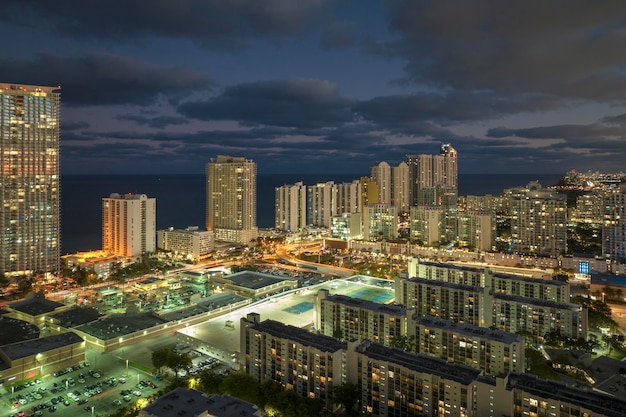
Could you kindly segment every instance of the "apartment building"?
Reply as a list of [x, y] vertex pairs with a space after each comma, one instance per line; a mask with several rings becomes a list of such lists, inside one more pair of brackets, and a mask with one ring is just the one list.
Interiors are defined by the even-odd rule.
[[241, 363], [244, 371], [260, 383], [271, 381], [279, 382], [286, 389], [295, 391], [301, 397], [318, 399], [328, 407], [332, 406], [332, 385], [340, 385], [345, 382], [347, 344], [335, 338], [310, 332], [306, 330], [271, 320], [260, 321], [260, 316], [254, 312], [241, 319], [240, 340]]
[[388, 346], [392, 344], [393, 339], [399, 336], [406, 336], [408, 331], [407, 323], [414, 312], [409, 313], [407, 309], [398, 306], [382, 304], [343, 295], [330, 295], [328, 290], [322, 289], [316, 294], [314, 303], [315, 313], [315, 328], [322, 334], [344, 340], [368, 340], [378, 342]]
[[524, 337], [512, 333], [465, 324], [458, 324], [452, 321], [426, 316], [422, 316], [409, 323], [409, 328], [415, 335], [415, 352], [421, 354], [439, 358], [451, 363], [457, 363], [481, 370], [484, 374], [493, 376], [513, 372], [523, 372], [525, 364], [525, 341]]
[[113, 193], [107, 198], [102, 198], [102, 250], [120, 256], [131, 258], [139, 258], [142, 254], [156, 252], [156, 199], [143, 194], [123, 194]]
[[202, 231], [196, 226], [190, 226], [185, 229], [175, 229], [171, 227], [167, 229], [157, 231], [157, 247], [162, 250], [172, 252], [178, 255], [193, 259], [200, 259], [209, 255], [213, 251], [215, 244], [214, 231]]

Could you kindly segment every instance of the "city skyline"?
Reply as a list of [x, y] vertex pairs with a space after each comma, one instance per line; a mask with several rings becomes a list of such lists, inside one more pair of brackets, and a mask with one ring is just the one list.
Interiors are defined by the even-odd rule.
[[492, 2], [408, 1], [371, 2], [315, 0], [297, 2], [273, 0], [262, 8], [240, 1], [209, 2], [186, 0], [181, 2], [113, 1], [92, 7], [75, 0], [52, 5], [48, 2], [8, 0], [0, 20], [0, 34], [9, 41], [0, 66], [0, 78], [7, 83], [62, 86], [61, 174], [104, 173], [202, 173], [209, 158], [217, 154], [239, 155], [257, 161], [260, 173], [309, 173], [321, 169], [333, 174], [365, 172], [379, 160], [395, 164], [414, 154], [430, 153], [442, 143], [452, 143], [464, 158], [458, 173], [562, 173], [572, 170], [621, 171], [624, 155], [623, 139], [626, 128], [622, 43], [625, 12], [622, 3], [613, 0], [593, 9], [585, 3], [557, 1], [544, 4], [515, 1], [493, 7]]

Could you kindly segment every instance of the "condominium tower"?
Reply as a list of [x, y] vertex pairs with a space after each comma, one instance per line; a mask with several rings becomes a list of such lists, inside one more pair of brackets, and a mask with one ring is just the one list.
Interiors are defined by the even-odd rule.
[[444, 190], [458, 190], [458, 162], [457, 151], [449, 144], [442, 144], [440, 148], [440, 155], [421, 154], [417, 155], [407, 155], [407, 162], [409, 173], [410, 186], [409, 191], [411, 205], [425, 205], [438, 204], [437, 194], [448, 194], [451, 192], [445, 191], [432, 191], [437, 188]]
[[210, 161], [207, 166], [207, 211], [206, 216], [207, 230], [215, 232], [215, 240], [238, 243], [246, 245], [258, 237], [256, 206], [256, 184], [257, 176], [256, 163], [251, 160], [239, 157], [224, 156], [220, 155]]
[[102, 220], [102, 249], [110, 253], [131, 258], [137, 258], [143, 254], [156, 251], [156, 198], [149, 198], [144, 194], [123, 194], [113, 193], [107, 198], [102, 198]]
[[60, 94], [57, 87], [4, 84], [0, 84], [0, 150], [2, 154], [0, 161], [0, 193], [2, 205], [0, 213], [0, 273], [53, 272], [59, 270], [60, 248], [59, 144]]

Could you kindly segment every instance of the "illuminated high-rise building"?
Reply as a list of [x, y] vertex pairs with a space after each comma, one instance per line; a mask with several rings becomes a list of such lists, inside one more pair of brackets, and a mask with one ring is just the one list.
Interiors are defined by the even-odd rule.
[[0, 214], [0, 273], [54, 272], [59, 270], [60, 252], [59, 128], [60, 114], [60, 95], [58, 87], [49, 87], [7, 84], [0, 84], [0, 196], [2, 203]]
[[434, 202], [432, 196], [438, 193], [437, 189], [452, 190], [444, 192], [448, 194], [457, 193], [458, 185], [458, 162], [457, 151], [449, 144], [441, 144], [439, 155], [422, 154], [416, 155], [407, 155], [407, 163], [409, 171], [409, 179], [410, 185], [409, 192], [411, 205], [429, 205], [433, 204], [440, 205], [445, 205], [443, 199], [441, 204], [436, 200]]
[[149, 198], [144, 194], [123, 194], [113, 193], [107, 198], [102, 199], [103, 214], [102, 235], [102, 249], [113, 254], [130, 258], [139, 258], [142, 254], [156, 252], [156, 198]]
[[291, 185], [285, 185], [275, 188], [275, 227], [283, 231], [296, 232], [306, 228], [306, 217], [307, 213], [306, 202], [306, 187], [301, 181]]
[[220, 155], [210, 161], [207, 166], [207, 230], [214, 231], [215, 235], [215, 240], [238, 243], [246, 245], [258, 237], [256, 206], [256, 190], [257, 172], [256, 163], [251, 160], [239, 157], [224, 156]]

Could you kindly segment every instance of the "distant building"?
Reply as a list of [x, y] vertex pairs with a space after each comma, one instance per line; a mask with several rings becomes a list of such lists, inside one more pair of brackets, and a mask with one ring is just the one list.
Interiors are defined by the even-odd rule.
[[391, 197], [392, 203], [396, 208], [399, 213], [409, 212], [410, 203], [410, 184], [409, 169], [406, 162], [401, 162], [396, 166], [391, 168], [392, 182], [392, 193]]
[[333, 181], [329, 181], [324, 183], [319, 183], [315, 185], [307, 187], [308, 191], [307, 212], [307, 223], [313, 226], [329, 228], [330, 226], [330, 219], [336, 212], [335, 206], [336, 202], [336, 189]]
[[149, 405], [139, 411], [138, 417], [170, 417], [174, 416], [203, 417], [261, 417], [262, 414], [256, 405], [227, 395], [214, 395], [210, 396], [200, 391], [178, 387], [157, 399]]
[[532, 182], [524, 189], [514, 189], [509, 191], [508, 197], [511, 209], [511, 235], [513, 251], [520, 253], [555, 257], [565, 253], [567, 248], [567, 206], [566, 197], [551, 190], [542, 189], [540, 183]]
[[220, 156], [211, 159], [207, 166], [207, 230], [214, 232], [215, 240], [237, 243], [247, 245], [258, 237], [257, 216], [257, 170], [256, 163], [242, 157]]
[[167, 251], [190, 258], [197, 259], [201, 259], [209, 255], [214, 250], [214, 235], [213, 231], [202, 231], [196, 226], [190, 226], [185, 229], [175, 229], [171, 227], [167, 229], [157, 231], [157, 247], [162, 250]]
[[341, 215], [345, 213], [361, 213], [363, 208], [362, 203], [362, 189], [358, 180], [347, 182], [335, 185], [336, 192], [335, 193], [336, 199], [334, 215]]
[[456, 244], [460, 247], [465, 247], [477, 251], [492, 251], [496, 241], [496, 217], [494, 211], [475, 211], [457, 212], [457, 233]]
[[407, 155], [407, 164], [409, 172], [410, 191], [410, 200], [412, 206], [421, 205], [431, 205], [442, 199], [446, 199], [448, 195], [458, 194], [458, 158], [457, 151], [449, 144], [442, 144], [440, 148], [440, 155], [434, 155], [423, 154], [417, 155]]
[[392, 184], [391, 167], [387, 162], [383, 161], [375, 165], [371, 168], [371, 178], [378, 184], [379, 194], [378, 199], [378, 203], [388, 204], [392, 204]]
[[306, 187], [302, 182], [298, 182], [293, 185], [285, 185], [275, 188], [275, 228], [289, 232], [296, 232], [307, 227], [307, 206]]
[[345, 240], [354, 239], [358, 238], [362, 236], [361, 225], [362, 227], [362, 213], [343, 213], [345, 214], [331, 217], [331, 237], [333, 238]]
[[363, 224], [363, 235], [365, 240], [379, 240], [383, 239], [388, 240], [396, 239], [398, 235], [398, 216], [396, 208], [388, 204], [375, 204], [364, 207]]
[[603, 213], [602, 242], [602, 253], [605, 258], [616, 260], [626, 260], [626, 184], [621, 184], [618, 188], [612, 189], [603, 193], [602, 203]]
[[434, 246], [439, 244], [445, 240], [445, 210], [440, 206], [418, 206], [410, 208], [410, 221], [409, 225], [410, 231], [410, 239], [419, 243], [424, 246]]
[[113, 193], [107, 198], [102, 198], [102, 250], [113, 254], [130, 258], [137, 258], [144, 254], [156, 251], [156, 199], [143, 194], [123, 194]]
[[106, 280], [117, 265], [123, 267], [127, 264], [127, 257], [112, 254], [105, 251], [91, 251], [89, 252], [81, 252], [62, 256], [62, 259], [66, 264], [68, 268], [80, 267], [94, 273], [97, 279], [102, 280]]
[[0, 149], [2, 161], [0, 173], [0, 221], [2, 225], [2, 241], [0, 245], [0, 273], [28, 274], [38, 272], [46, 273], [60, 271], [60, 173], [59, 169], [60, 115], [60, 87], [49, 87], [0, 83]]

